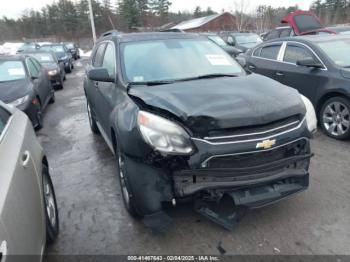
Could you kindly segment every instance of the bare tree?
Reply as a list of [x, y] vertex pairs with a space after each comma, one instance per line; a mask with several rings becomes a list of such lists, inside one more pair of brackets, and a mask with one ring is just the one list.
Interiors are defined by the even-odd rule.
[[250, 2], [249, 0], [234, 0], [233, 4], [234, 8], [234, 13], [236, 17], [236, 23], [238, 32], [239, 31], [243, 31], [246, 26], [248, 20], [248, 16], [246, 15]]

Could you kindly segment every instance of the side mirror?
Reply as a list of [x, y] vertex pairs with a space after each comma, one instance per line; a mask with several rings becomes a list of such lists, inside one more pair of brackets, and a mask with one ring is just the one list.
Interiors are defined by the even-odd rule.
[[315, 60], [315, 59], [311, 57], [306, 57], [308, 58], [301, 59], [296, 62], [296, 63], [298, 66], [302, 66], [314, 68], [323, 68], [323, 66], [320, 62]]
[[236, 44], [234, 39], [232, 38], [234, 37], [228, 37], [227, 42], [230, 46], [235, 46], [235, 44]]
[[104, 82], [113, 82], [116, 80], [112, 77], [110, 77], [110, 76], [107, 69], [105, 68], [95, 68], [88, 71], [88, 77], [90, 80]]

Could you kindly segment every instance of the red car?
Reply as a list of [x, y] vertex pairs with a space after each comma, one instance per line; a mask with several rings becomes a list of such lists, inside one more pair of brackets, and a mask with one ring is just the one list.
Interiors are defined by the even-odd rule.
[[316, 14], [311, 11], [306, 11], [298, 10], [288, 14], [288, 15], [282, 18], [281, 23], [283, 24], [287, 24], [288, 26], [279, 27], [274, 29], [269, 32], [264, 36], [263, 40], [270, 40], [282, 37], [291, 36], [306, 35], [329, 34], [336, 34], [336, 32], [332, 30], [325, 28], [320, 21], [316, 15]]

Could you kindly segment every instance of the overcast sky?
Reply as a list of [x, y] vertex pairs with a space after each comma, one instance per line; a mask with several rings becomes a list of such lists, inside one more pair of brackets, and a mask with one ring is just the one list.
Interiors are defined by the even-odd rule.
[[[185, 10], [192, 11], [196, 6], [200, 6], [205, 10], [209, 5], [214, 11], [221, 12], [222, 8], [227, 11], [234, 10], [234, 0], [171, 0], [172, 4], [171, 9], [173, 11]], [[31, 8], [37, 10], [46, 5], [53, 2], [53, 0], [1, 0], [0, 17], [5, 15], [8, 17], [15, 18], [21, 15], [24, 9], [28, 9]], [[288, 6], [298, 4], [301, 9], [308, 9], [312, 1], [313, 0], [244, 0], [247, 1], [248, 9], [247, 11], [252, 11], [259, 5], [263, 4], [270, 5], [274, 7], [284, 6]]]

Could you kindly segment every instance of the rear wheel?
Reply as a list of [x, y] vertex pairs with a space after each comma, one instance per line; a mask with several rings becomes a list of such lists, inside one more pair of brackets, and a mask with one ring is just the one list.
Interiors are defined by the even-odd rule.
[[89, 103], [87, 100], [87, 111], [88, 115], [89, 123], [91, 130], [94, 134], [99, 134], [100, 132], [98, 128], [97, 123], [92, 114], [91, 108]]
[[320, 113], [320, 118], [321, 126], [325, 133], [329, 136], [338, 139], [342, 140], [350, 137], [350, 100], [342, 97], [334, 97], [327, 100], [322, 107]]
[[59, 231], [59, 223], [57, 203], [55, 194], [52, 182], [49, 173], [48, 167], [45, 165], [43, 165], [42, 177], [43, 189], [43, 195], [45, 208], [46, 226], [46, 240], [48, 244], [50, 244], [54, 242], [58, 235]]

